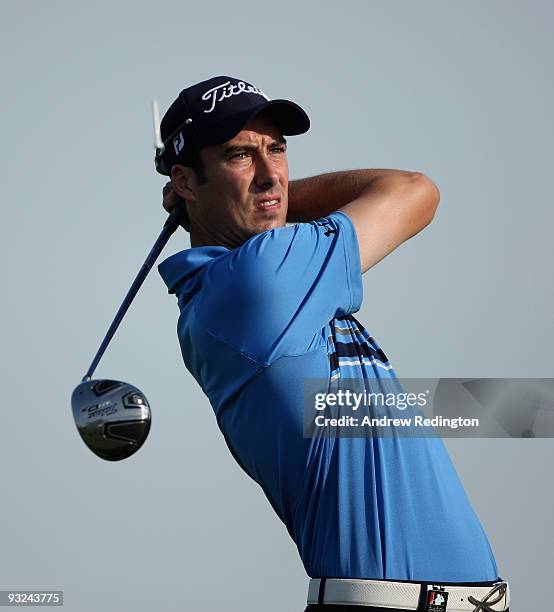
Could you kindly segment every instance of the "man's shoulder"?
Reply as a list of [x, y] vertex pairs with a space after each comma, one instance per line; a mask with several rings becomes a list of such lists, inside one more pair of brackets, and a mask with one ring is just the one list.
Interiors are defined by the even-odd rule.
[[305, 259], [310, 253], [310, 249], [316, 249], [321, 238], [325, 239], [334, 238], [343, 227], [351, 224], [347, 216], [339, 211], [337, 211], [327, 216], [313, 221], [293, 224], [271, 229], [252, 236], [240, 246], [226, 253], [213, 262], [214, 267], [223, 268], [227, 265], [230, 273], [240, 273], [243, 268], [258, 267], [266, 264], [270, 266], [279, 265], [286, 260]]

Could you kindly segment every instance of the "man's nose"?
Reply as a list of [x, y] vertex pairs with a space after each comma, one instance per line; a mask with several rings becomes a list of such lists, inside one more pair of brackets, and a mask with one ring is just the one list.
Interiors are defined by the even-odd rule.
[[278, 184], [279, 176], [276, 167], [266, 155], [258, 155], [256, 159], [256, 163], [255, 182], [258, 187], [262, 189], [268, 189]]

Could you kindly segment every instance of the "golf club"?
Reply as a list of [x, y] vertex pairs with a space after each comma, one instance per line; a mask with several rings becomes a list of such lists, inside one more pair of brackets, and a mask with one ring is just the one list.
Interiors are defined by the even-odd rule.
[[172, 234], [179, 226], [180, 209], [176, 208], [170, 214], [164, 225], [162, 230], [121, 305], [93, 361], [81, 382], [73, 392], [71, 401], [74, 419], [78, 430], [84, 442], [97, 456], [110, 461], [120, 460], [130, 456], [142, 446], [149, 432], [151, 420], [150, 406], [144, 394], [136, 387], [124, 382], [104, 379], [92, 380], [92, 376], [101, 358], [133, 300], [157, 258]]
[[[148, 436], [151, 422], [151, 413], [149, 404], [144, 394], [136, 387], [124, 382], [107, 379], [92, 380], [92, 376], [108, 345], [150, 270], [169, 239], [179, 226], [182, 209], [176, 207], [169, 215], [157, 240], [152, 248], [120, 307], [93, 361], [81, 382], [74, 390], [71, 399], [73, 416], [78, 430], [85, 444], [98, 456], [106, 460], [115, 461], [127, 458], [140, 448]], [[154, 100], [152, 106], [152, 112], [154, 127], [154, 147], [156, 151], [156, 161], [164, 154], [165, 146], [161, 139], [158, 101]]]

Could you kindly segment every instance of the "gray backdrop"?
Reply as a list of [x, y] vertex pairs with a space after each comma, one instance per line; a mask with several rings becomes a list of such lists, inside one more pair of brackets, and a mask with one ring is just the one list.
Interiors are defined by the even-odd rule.
[[[153, 428], [145, 447], [129, 460], [111, 465], [93, 456], [79, 439], [70, 412], [70, 393], [87, 368], [114, 313], [166, 218], [160, 206], [163, 179], [154, 172], [150, 101], [158, 97], [163, 113], [182, 87], [216, 74], [230, 74], [253, 82], [271, 97], [290, 97], [306, 108], [314, 126], [307, 135], [289, 139], [291, 177], [353, 167], [387, 167], [426, 172], [438, 185], [443, 196], [434, 223], [364, 275], [365, 301], [359, 316], [390, 357], [400, 377], [553, 377], [552, 201], [553, 11], [551, 2], [347, 2], [343, 9], [330, 2], [79, 2], [0, 1], [2, 85], [2, 259], [5, 268], [2, 307], [2, 388], [0, 589], [64, 589], [67, 611], [227, 610], [240, 612], [302, 610], [308, 584], [294, 546], [259, 489], [234, 463], [215, 424], [211, 408], [183, 366], [175, 332], [178, 307], [156, 271], [150, 275], [98, 369], [98, 374], [139, 384], [153, 405]], [[514, 610], [544, 609], [554, 593], [549, 569], [552, 557], [552, 440], [447, 440], [448, 447], [495, 552], [501, 575], [511, 581]], [[180, 231], [163, 252], [165, 257], [189, 245]]]

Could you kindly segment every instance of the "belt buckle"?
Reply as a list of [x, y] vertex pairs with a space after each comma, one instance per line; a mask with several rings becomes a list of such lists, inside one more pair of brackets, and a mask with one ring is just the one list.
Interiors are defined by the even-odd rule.
[[446, 612], [449, 592], [443, 587], [438, 585], [429, 585], [427, 596], [427, 601], [425, 609], [425, 612]]

